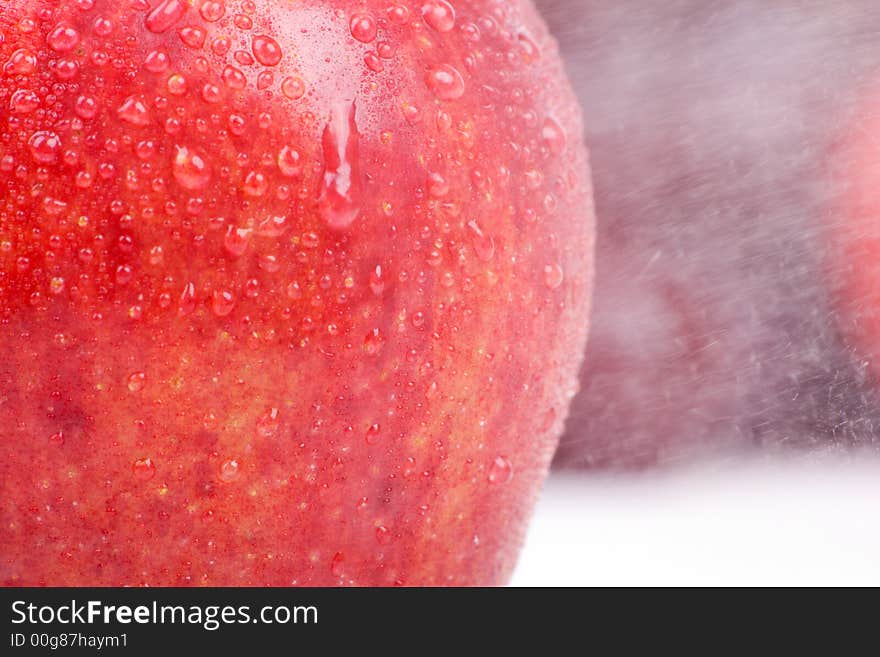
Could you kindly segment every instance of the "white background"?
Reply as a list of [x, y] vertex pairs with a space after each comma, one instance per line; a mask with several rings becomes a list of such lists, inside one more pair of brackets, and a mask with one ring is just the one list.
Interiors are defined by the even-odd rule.
[[640, 474], [555, 473], [548, 481], [532, 521], [525, 546], [512, 581], [514, 586], [628, 585], [880, 585], [880, 462], [873, 457], [856, 455], [848, 459], [701, 465], [689, 468]]

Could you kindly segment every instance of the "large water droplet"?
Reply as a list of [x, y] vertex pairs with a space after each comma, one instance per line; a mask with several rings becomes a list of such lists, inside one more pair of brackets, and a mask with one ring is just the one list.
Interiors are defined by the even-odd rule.
[[231, 313], [235, 305], [235, 297], [232, 291], [225, 289], [215, 290], [212, 295], [212, 302], [211, 307], [214, 314], [218, 317], [226, 317]]
[[296, 100], [302, 97], [305, 93], [306, 88], [303, 80], [299, 77], [294, 76], [283, 79], [281, 87], [283, 95], [289, 99]]
[[377, 24], [373, 17], [366, 14], [354, 14], [350, 21], [350, 31], [352, 36], [357, 40], [364, 43], [370, 43], [377, 37]]
[[140, 481], [150, 481], [155, 475], [155, 466], [151, 458], [136, 459], [132, 466], [132, 471], [136, 479]]
[[117, 116], [122, 120], [136, 126], [145, 126], [151, 124], [151, 119], [149, 111], [143, 99], [138, 98], [129, 95], [117, 109]]
[[232, 66], [226, 65], [221, 76], [224, 83], [229, 89], [240, 90], [245, 88], [247, 83], [245, 75], [238, 69]]
[[10, 99], [9, 107], [12, 113], [21, 115], [30, 113], [39, 107], [40, 99], [33, 91], [25, 89], [19, 89], [14, 93]]
[[180, 297], [178, 311], [179, 316], [185, 316], [190, 314], [196, 309], [196, 293], [195, 286], [191, 281], [185, 285]]
[[564, 275], [562, 268], [557, 264], [549, 264], [544, 267], [544, 281], [546, 286], [551, 289], [556, 289], [563, 283]]
[[12, 53], [4, 66], [4, 71], [13, 74], [28, 75], [34, 72], [37, 66], [37, 57], [33, 52], [27, 49], [21, 48]]
[[342, 552], [336, 552], [333, 557], [330, 564], [330, 570], [332, 575], [336, 577], [343, 577], [345, 573], [345, 558]]
[[154, 50], [147, 55], [144, 61], [144, 69], [152, 73], [160, 73], [165, 71], [169, 68], [170, 62], [168, 55], [164, 51], [158, 50]]
[[376, 526], [375, 534], [377, 542], [381, 545], [386, 545], [390, 543], [393, 537], [389, 529], [382, 525]]
[[222, 462], [219, 469], [219, 478], [223, 481], [229, 483], [238, 479], [240, 472], [240, 464], [237, 459], [229, 459]]
[[366, 433], [365, 440], [368, 445], [375, 445], [379, 443], [381, 439], [381, 426], [377, 423], [373, 423], [368, 429]]
[[452, 66], [447, 64], [443, 64], [429, 70], [425, 78], [426, 83], [429, 88], [436, 97], [442, 100], [453, 100], [463, 97], [465, 90], [465, 84], [462, 76], [458, 70]]
[[256, 234], [262, 237], [276, 238], [281, 236], [289, 229], [288, 218], [284, 215], [271, 215], [259, 223], [256, 230]]
[[132, 392], [138, 392], [143, 389], [145, 381], [145, 373], [140, 370], [129, 375], [127, 382], [128, 389]]
[[560, 125], [552, 118], [547, 118], [544, 122], [541, 133], [542, 139], [551, 154], [556, 156], [562, 153], [564, 149], [566, 141], [566, 137], [564, 132]]
[[410, 13], [408, 8], [401, 4], [392, 4], [387, 11], [389, 19], [392, 23], [399, 25], [404, 25], [409, 21]]
[[279, 152], [277, 159], [277, 163], [280, 171], [285, 177], [296, 178], [300, 176], [302, 172], [302, 166], [300, 162], [300, 153], [290, 146], [283, 146]]
[[509, 482], [513, 476], [513, 468], [511, 463], [505, 456], [497, 456], [492, 462], [489, 468], [488, 475], [488, 481], [492, 484], [501, 484]]
[[202, 3], [199, 11], [201, 16], [205, 21], [210, 23], [219, 21], [225, 14], [225, 7], [223, 3], [212, 0], [207, 0]]
[[226, 234], [224, 238], [224, 249], [233, 257], [240, 257], [247, 249], [251, 233], [251, 229], [239, 228], [229, 226]]
[[56, 162], [60, 155], [62, 147], [61, 141], [59, 137], [56, 133], [48, 131], [36, 131], [30, 138], [28, 142], [29, 149], [33, 158], [37, 163], [44, 164], [50, 164]]
[[250, 171], [246, 176], [242, 189], [246, 196], [255, 197], [260, 197], [264, 195], [268, 188], [268, 181], [266, 177], [263, 173], [256, 171]]
[[378, 297], [382, 296], [385, 288], [385, 277], [381, 266], [377, 265], [370, 273], [369, 280], [369, 285], [373, 294]]
[[324, 168], [318, 201], [319, 211], [324, 221], [331, 227], [337, 229], [345, 229], [353, 223], [360, 213], [361, 190], [359, 152], [359, 136], [356, 120], [356, 104], [352, 102], [342, 104], [335, 108], [323, 132], [322, 141]]
[[432, 0], [422, 6], [421, 12], [426, 23], [432, 28], [439, 32], [447, 32], [452, 30], [455, 25], [455, 9], [445, 0]]
[[162, 0], [148, 15], [145, 22], [147, 29], [155, 33], [162, 33], [172, 28], [183, 16], [187, 12], [189, 5], [183, 0]]
[[200, 28], [191, 26], [187, 26], [179, 30], [178, 35], [180, 39], [188, 48], [195, 49], [199, 49], [203, 47], [206, 39], [206, 31]]
[[194, 190], [205, 188], [211, 180], [211, 170], [205, 158], [194, 150], [184, 146], [176, 146], [172, 167], [172, 172], [175, 179], [183, 188]]
[[74, 27], [63, 25], [59, 25], [52, 30], [47, 37], [47, 44], [54, 50], [58, 52], [67, 52], [72, 50], [79, 44], [80, 38], [79, 32]]
[[97, 115], [98, 107], [96, 100], [93, 97], [84, 95], [77, 98], [74, 105], [74, 111], [80, 118], [88, 120], [93, 118]]
[[280, 46], [277, 41], [268, 36], [261, 35], [253, 37], [252, 46], [252, 51], [254, 56], [258, 62], [265, 66], [275, 66], [281, 61], [283, 53]]
[[475, 221], [469, 221], [468, 226], [471, 232], [471, 242], [475, 253], [480, 260], [487, 262], [493, 258], [495, 250], [494, 241], [491, 236], [485, 235]]
[[270, 408], [258, 418], [256, 425], [256, 435], [261, 438], [272, 438], [277, 436], [280, 426], [280, 411], [276, 408]]
[[377, 355], [381, 352], [386, 340], [378, 328], [374, 328], [365, 336], [363, 346], [364, 352], [368, 355]]

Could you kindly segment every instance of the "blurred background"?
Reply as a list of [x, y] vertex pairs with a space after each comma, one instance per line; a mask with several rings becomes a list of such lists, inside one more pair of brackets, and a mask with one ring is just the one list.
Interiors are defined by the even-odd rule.
[[[777, 580], [801, 574], [794, 560], [820, 580], [834, 580], [834, 563], [855, 566], [864, 579], [878, 580], [880, 529], [871, 529], [869, 519], [880, 494], [880, 465], [872, 456], [880, 420], [880, 386], [864, 348], [848, 338], [838, 306], [850, 272], [834, 246], [854, 187], [848, 153], [854, 143], [880, 142], [880, 120], [871, 125], [872, 99], [880, 99], [880, 4], [872, 0], [536, 0], [559, 42], [584, 111], [593, 168], [598, 228], [594, 317], [582, 382], [515, 583], [528, 583], [533, 564], [566, 558], [535, 550], [554, 546], [619, 566], [617, 581], [674, 583], [676, 573], [688, 583], [736, 582], [741, 569]], [[595, 569], [568, 573], [571, 584], [598, 583]]]

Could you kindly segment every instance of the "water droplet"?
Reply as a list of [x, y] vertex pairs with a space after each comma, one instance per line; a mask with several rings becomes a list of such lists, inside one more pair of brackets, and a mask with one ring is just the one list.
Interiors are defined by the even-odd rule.
[[300, 163], [300, 154], [293, 148], [289, 146], [284, 146], [279, 152], [277, 159], [277, 164], [282, 175], [292, 178], [297, 178], [301, 176], [302, 172], [302, 166]]
[[562, 153], [565, 147], [566, 139], [565, 133], [559, 124], [553, 118], [547, 118], [544, 122], [541, 133], [542, 139], [552, 156], [557, 156]]
[[79, 96], [76, 100], [74, 106], [74, 111], [80, 118], [88, 120], [93, 118], [97, 114], [98, 108], [96, 100], [90, 96]]
[[378, 328], [374, 328], [364, 338], [363, 348], [365, 353], [372, 356], [377, 355], [381, 352], [386, 340]]
[[173, 27], [184, 15], [187, 11], [189, 6], [184, 0], [163, 0], [147, 15], [145, 23], [148, 30], [154, 33], [162, 33], [167, 31]]
[[253, 64], [254, 60], [252, 56], [247, 51], [239, 50], [234, 53], [234, 58], [240, 65], [245, 66], [249, 66]]
[[185, 316], [190, 314], [196, 309], [196, 292], [194, 283], [188, 282], [184, 287], [179, 299], [178, 316]]
[[28, 75], [34, 72], [37, 66], [37, 57], [32, 51], [22, 48], [13, 52], [4, 66], [5, 72], [13, 74]]
[[319, 210], [323, 219], [331, 228], [344, 229], [351, 225], [360, 213], [360, 191], [359, 135], [356, 120], [356, 104], [352, 102], [338, 106], [332, 113], [322, 135], [322, 144], [324, 159], [324, 167], [321, 187], [318, 200]]
[[330, 570], [332, 575], [336, 577], [343, 577], [345, 569], [344, 566], [345, 559], [342, 552], [336, 552], [333, 557], [330, 564]]
[[49, 285], [49, 290], [51, 294], [56, 295], [61, 294], [65, 287], [65, 281], [63, 277], [51, 277]]
[[112, 21], [104, 17], [97, 17], [93, 23], [93, 30], [95, 34], [101, 37], [106, 37], [113, 33], [114, 26]]
[[427, 185], [428, 194], [434, 198], [441, 198], [447, 195], [450, 191], [450, 187], [447, 181], [441, 174], [434, 172], [428, 174]]
[[55, 69], [55, 73], [60, 80], [71, 80], [79, 73], [79, 64], [75, 61], [67, 59], [59, 59], [56, 64]]
[[50, 164], [56, 162], [60, 154], [62, 146], [60, 138], [56, 133], [48, 131], [36, 131], [30, 138], [28, 142], [29, 149], [34, 160], [40, 164]]
[[242, 30], [248, 30], [252, 29], [253, 25], [253, 20], [249, 16], [242, 14], [235, 14], [233, 21], [235, 26]]
[[204, 157], [190, 148], [182, 146], [176, 146], [172, 167], [172, 172], [175, 179], [184, 189], [193, 190], [206, 188], [211, 179], [211, 170]]
[[382, 525], [376, 527], [375, 535], [377, 542], [381, 545], [386, 545], [390, 543], [393, 538], [389, 529]]
[[174, 74], [169, 77], [166, 84], [169, 93], [178, 96], [184, 95], [187, 90], [187, 80], [182, 74]]
[[18, 89], [12, 96], [9, 103], [10, 111], [15, 114], [28, 114], [38, 108], [40, 103], [40, 99], [33, 91], [25, 89]]
[[374, 270], [370, 272], [369, 283], [370, 288], [373, 294], [378, 297], [382, 296], [385, 288], [385, 280], [381, 266], [377, 265]]
[[263, 35], [255, 36], [252, 42], [252, 51], [254, 56], [258, 62], [265, 66], [275, 66], [281, 61], [283, 53], [279, 44], [273, 38]]
[[260, 73], [257, 78], [257, 88], [260, 90], [264, 90], [269, 88], [274, 82], [274, 75], [272, 71], [267, 70]]
[[80, 38], [79, 32], [71, 26], [63, 25], [59, 25], [52, 30], [47, 37], [47, 44], [54, 50], [58, 52], [68, 52], [72, 50], [79, 44]]
[[377, 37], [377, 24], [374, 18], [366, 14], [354, 14], [350, 21], [350, 31], [352, 36], [357, 40], [363, 43], [370, 43]]
[[287, 77], [282, 82], [281, 89], [285, 97], [292, 100], [296, 100], [302, 97], [305, 93], [306, 88], [303, 80], [299, 77]]
[[259, 280], [255, 278], [251, 278], [246, 281], [244, 288], [244, 292], [246, 297], [250, 299], [256, 298], [259, 296], [260, 286]]
[[231, 47], [231, 41], [226, 36], [221, 36], [212, 40], [211, 45], [211, 51], [218, 56], [222, 56], [226, 54]]
[[65, 440], [64, 436], [63, 431], [59, 431], [49, 436], [49, 443], [57, 447], [63, 446]]
[[374, 445], [378, 444], [381, 438], [381, 426], [377, 423], [373, 423], [368, 429], [366, 433], [365, 440], [368, 445]]
[[133, 373], [128, 377], [127, 384], [129, 391], [134, 392], [138, 392], [143, 389], [145, 381], [145, 373], [141, 371], [138, 371]]
[[244, 118], [240, 116], [232, 114], [228, 118], [227, 124], [230, 131], [235, 135], [239, 136], [243, 134], [246, 126]]
[[180, 39], [188, 48], [195, 49], [201, 49], [204, 45], [206, 37], [206, 32], [201, 28], [190, 26], [179, 29], [178, 35]]
[[136, 459], [132, 466], [132, 472], [136, 479], [140, 481], [150, 481], [155, 475], [155, 466], [151, 458]]
[[551, 289], [556, 289], [562, 284], [564, 276], [562, 268], [557, 264], [549, 264], [544, 267], [544, 281], [546, 286]]
[[220, 102], [223, 98], [223, 91], [217, 86], [210, 83], [203, 84], [201, 95], [204, 101], [208, 103], [213, 104]]
[[235, 305], [235, 296], [229, 289], [222, 289], [220, 290], [215, 290], [212, 295], [212, 303], [211, 305], [213, 313], [218, 317], [224, 317], [229, 315], [232, 311]]
[[145, 58], [143, 66], [146, 71], [153, 73], [161, 73], [167, 70], [170, 64], [169, 57], [164, 51], [158, 50], [153, 50]]
[[245, 195], [252, 197], [259, 197], [264, 195], [268, 188], [268, 181], [263, 173], [255, 171], [250, 171], [246, 176], [242, 189]]
[[225, 85], [231, 89], [240, 90], [245, 88], [247, 83], [245, 75], [238, 69], [232, 66], [226, 66], [221, 76]]
[[292, 300], [299, 300], [302, 296], [302, 292], [300, 287], [297, 282], [291, 282], [286, 289], [286, 293], [288, 297]]
[[276, 238], [282, 236], [289, 228], [287, 216], [281, 215], [271, 215], [259, 223], [256, 230], [256, 234], [263, 237]]
[[212, 0], [207, 0], [201, 4], [199, 12], [203, 19], [207, 22], [211, 23], [219, 21], [225, 14], [226, 9], [223, 3]]
[[455, 25], [455, 9], [445, 0], [432, 0], [421, 7], [421, 12], [425, 21], [430, 27], [439, 32], [447, 32], [452, 30]]
[[392, 23], [399, 25], [405, 25], [409, 20], [410, 14], [409, 10], [406, 6], [398, 4], [392, 4], [387, 11], [389, 19]]
[[541, 51], [537, 44], [527, 35], [522, 33], [518, 35], [519, 52], [524, 63], [528, 64], [532, 64], [540, 58]]
[[485, 235], [475, 221], [470, 221], [467, 226], [471, 231], [471, 243], [475, 253], [480, 260], [486, 262], [492, 260], [495, 250], [494, 240], [489, 236]]
[[364, 54], [364, 61], [367, 67], [372, 71], [378, 73], [384, 71], [384, 64], [377, 53], [371, 51]]
[[135, 96], [129, 96], [117, 109], [117, 116], [122, 120], [137, 126], [145, 126], [151, 124], [151, 117], [148, 109], [143, 99], [136, 98]]
[[258, 418], [256, 425], [256, 435], [261, 438], [272, 438], [277, 436], [280, 426], [280, 411], [276, 408], [270, 408]]
[[434, 95], [441, 100], [453, 100], [463, 97], [465, 90], [465, 84], [461, 74], [457, 69], [447, 64], [443, 64], [429, 70], [425, 79], [427, 85]]
[[239, 478], [240, 465], [237, 459], [229, 459], [222, 462], [219, 469], [219, 478], [224, 482], [232, 482]]
[[248, 229], [229, 226], [226, 234], [224, 238], [224, 249], [233, 257], [240, 257], [246, 251], [252, 230]]
[[511, 463], [505, 456], [497, 456], [492, 462], [489, 468], [488, 477], [489, 484], [501, 484], [509, 482], [513, 476], [513, 468]]

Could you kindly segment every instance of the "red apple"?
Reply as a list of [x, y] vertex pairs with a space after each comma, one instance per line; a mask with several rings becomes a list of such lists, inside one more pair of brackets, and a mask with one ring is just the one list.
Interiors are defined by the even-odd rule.
[[836, 306], [841, 333], [858, 361], [867, 366], [870, 378], [880, 378], [880, 186], [880, 145], [877, 140], [880, 130], [880, 116], [877, 111], [880, 93], [861, 101], [846, 122], [850, 131], [838, 141], [832, 160], [832, 177], [839, 192], [836, 197], [837, 204], [829, 214], [827, 237], [831, 245], [826, 274]]
[[574, 392], [588, 322], [593, 218], [581, 119], [552, 38], [528, 0], [302, 0], [5, 0], [0, 18], [0, 181], [0, 581], [8, 585], [158, 585], [499, 584], [507, 579]]

